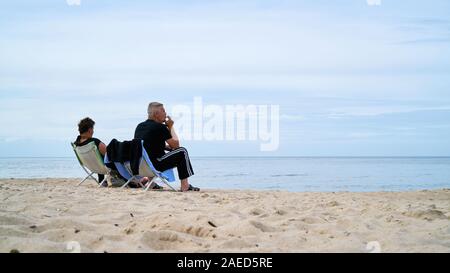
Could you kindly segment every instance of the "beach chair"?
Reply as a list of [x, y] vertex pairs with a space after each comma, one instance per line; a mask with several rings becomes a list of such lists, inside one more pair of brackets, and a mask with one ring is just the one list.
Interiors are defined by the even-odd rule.
[[[176, 191], [169, 183], [176, 181], [173, 169], [170, 169], [163, 172], [156, 170], [151, 161], [143, 145], [143, 141], [141, 141], [142, 149], [142, 155], [140, 159], [139, 168], [139, 172], [137, 175], [133, 175], [133, 173], [131, 169], [130, 162], [121, 163], [119, 162], [113, 162], [121, 176], [128, 180], [121, 188], [127, 187], [129, 183], [134, 182], [139, 184], [140, 177], [147, 177], [152, 180], [150, 180], [144, 189], [146, 192], [153, 183], [157, 184], [158, 180], [168, 186], [171, 190]], [[110, 163], [110, 162], [106, 154], [105, 159], [105, 163]]]
[[[80, 164], [83, 169], [88, 175], [77, 185], [79, 186], [88, 179], [90, 178], [94, 180], [98, 183], [100, 188], [106, 181], [106, 178], [109, 174], [109, 170], [106, 166], [97, 147], [93, 141], [87, 144], [82, 146], [77, 146], [73, 143], [71, 143], [74, 152]], [[104, 181], [98, 181], [92, 174], [98, 174], [105, 175]]]
[[[136, 176], [135, 178], [132, 174], [132, 171], [128, 168], [126, 168], [124, 163], [117, 162], [113, 162], [109, 160], [108, 154], [106, 154], [104, 159], [104, 163], [108, 165], [106, 166], [112, 167], [108, 164], [113, 163], [115, 168], [118, 172], [122, 178], [123, 178], [127, 181], [127, 185], [135, 180], [138, 180]], [[136, 181], [141, 187], [145, 187], [142, 184]], [[129, 162], [125, 163], [129, 165]]]

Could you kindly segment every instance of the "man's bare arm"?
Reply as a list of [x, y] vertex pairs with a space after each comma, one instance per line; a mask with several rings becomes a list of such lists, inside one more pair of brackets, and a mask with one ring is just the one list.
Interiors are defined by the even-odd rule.
[[165, 123], [170, 131], [172, 138], [167, 140], [166, 142], [167, 142], [170, 148], [174, 149], [179, 148], [180, 145], [178, 136], [173, 128], [174, 122], [169, 115]]
[[166, 141], [170, 147], [170, 148], [175, 149], [179, 148], [180, 146], [180, 144], [178, 136], [175, 131], [173, 127], [169, 130], [171, 131], [172, 138], [167, 140]]

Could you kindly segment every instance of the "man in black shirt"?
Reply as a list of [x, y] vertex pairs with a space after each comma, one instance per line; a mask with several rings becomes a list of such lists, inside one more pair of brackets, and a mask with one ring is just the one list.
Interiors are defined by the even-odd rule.
[[[137, 126], [134, 138], [144, 140], [144, 146], [155, 168], [159, 171], [164, 171], [172, 168], [177, 167], [179, 177], [181, 181], [181, 190], [186, 191], [191, 190], [198, 191], [199, 189], [193, 186], [188, 183], [188, 178], [194, 174], [187, 150], [183, 147], [180, 147], [179, 139], [173, 127], [174, 122], [166, 114], [163, 104], [156, 102], [149, 103], [148, 112], [148, 119]], [[171, 151], [165, 154], [165, 149], [170, 150]]]

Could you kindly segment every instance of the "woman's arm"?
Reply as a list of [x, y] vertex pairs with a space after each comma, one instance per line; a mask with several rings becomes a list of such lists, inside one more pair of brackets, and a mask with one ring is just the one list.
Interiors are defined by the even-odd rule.
[[107, 150], [107, 146], [102, 142], [101, 141], [98, 147], [100, 152], [103, 156], [105, 155]]

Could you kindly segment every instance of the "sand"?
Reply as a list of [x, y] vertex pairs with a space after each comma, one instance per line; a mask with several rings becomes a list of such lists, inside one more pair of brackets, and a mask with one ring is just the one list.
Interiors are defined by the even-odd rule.
[[450, 189], [426, 190], [413, 192], [331, 193], [231, 190], [206, 190], [185, 193], [162, 191], [144, 192], [138, 189], [98, 188], [91, 181], [77, 187], [77, 179], [49, 179], [17, 180], [0, 180], [0, 253], [14, 250], [24, 252], [225, 252], [450, 252]]

